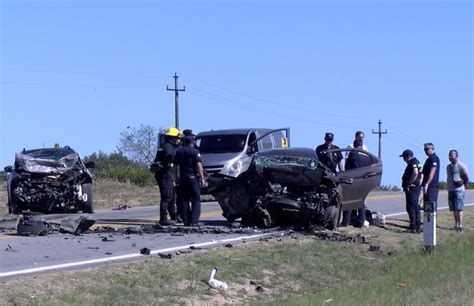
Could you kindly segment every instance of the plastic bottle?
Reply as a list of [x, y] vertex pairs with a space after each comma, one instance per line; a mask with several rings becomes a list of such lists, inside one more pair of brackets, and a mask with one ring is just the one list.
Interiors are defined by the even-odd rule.
[[211, 271], [208, 283], [210, 287], [220, 290], [226, 290], [228, 287], [227, 283], [224, 282], [216, 279], [214, 277], [217, 271], [217, 267], [214, 267]]

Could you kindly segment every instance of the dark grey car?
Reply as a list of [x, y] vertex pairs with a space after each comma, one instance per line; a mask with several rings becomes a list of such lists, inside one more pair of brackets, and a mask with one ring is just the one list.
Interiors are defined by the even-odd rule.
[[319, 161], [313, 149], [307, 148], [290, 148], [264, 151], [255, 154], [247, 170], [235, 179], [223, 185], [212, 192], [222, 209], [224, 215], [230, 222], [240, 217], [245, 225], [268, 227], [278, 225], [286, 225], [307, 226], [313, 224], [323, 225], [330, 229], [334, 229], [338, 224], [342, 210], [354, 209], [362, 206], [368, 193], [381, 182], [382, 164], [377, 158], [369, 153], [356, 149], [344, 149], [343, 151], [356, 151], [368, 157], [371, 162], [369, 166], [338, 173], [333, 172]]
[[4, 168], [7, 175], [8, 208], [10, 213], [18, 214], [27, 209], [48, 212], [67, 212], [80, 210], [87, 213], [93, 213], [92, 182], [92, 176], [88, 169], [94, 167], [94, 162], [83, 163], [77, 153], [71, 148], [67, 146], [62, 148], [46, 148], [26, 150], [15, 154], [15, 161], [14, 166], [8, 166]]

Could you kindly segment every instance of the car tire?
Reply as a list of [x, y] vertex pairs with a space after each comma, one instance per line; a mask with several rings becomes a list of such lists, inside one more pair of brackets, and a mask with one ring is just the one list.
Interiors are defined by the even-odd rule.
[[326, 227], [330, 230], [334, 230], [337, 226], [339, 223], [340, 216], [341, 210], [341, 202], [339, 197], [333, 200], [333, 201], [335, 205], [332, 205], [326, 208], [326, 220], [325, 218], [326, 223]]
[[83, 208], [82, 209], [83, 213], [93, 213], [93, 201], [92, 188], [92, 184], [90, 183], [86, 183], [88, 184], [82, 184], [82, 188], [83, 194], [86, 194], [87, 196], [87, 202], [86, 200], [83, 204]]

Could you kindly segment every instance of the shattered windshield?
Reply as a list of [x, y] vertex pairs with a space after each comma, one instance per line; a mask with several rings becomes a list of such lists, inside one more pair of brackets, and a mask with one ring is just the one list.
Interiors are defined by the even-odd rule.
[[196, 143], [198, 147], [201, 154], [214, 153], [235, 153], [242, 152], [245, 146], [247, 134], [229, 134], [227, 135], [215, 135], [201, 136], [196, 139]]
[[274, 168], [285, 169], [304, 168], [312, 170], [316, 169], [318, 164], [317, 160], [314, 158], [301, 157], [283, 156], [267, 155], [265, 156], [257, 156], [254, 161], [255, 166], [257, 173], [262, 173], [265, 168]]
[[68, 148], [59, 148], [55, 149], [44, 149], [30, 150], [23, 152], [23, 154], [36, 158], [41, 159], [58, 160], [72, 153], [75, 153], [72, 149]]
[[38, 173], [63, 173], [75, 166], [78, 162], [79, 158], [78, 154], [69, 148], [60, 148], [58, 149], [43, 149], [27, 151], [23, 151], [23, 153], [16, 153], [15, 158], [15, 166], [23, 169], [29, 172]]

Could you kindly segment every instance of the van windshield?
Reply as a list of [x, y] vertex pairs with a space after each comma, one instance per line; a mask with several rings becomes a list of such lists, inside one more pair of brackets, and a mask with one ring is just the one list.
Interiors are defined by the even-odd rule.
[[227, 134], [225, 135], [214, 135], [200, 136], [196, 138], [196, 143], [201, 154], [214, 153], [235, 153], [242, 152], [245, 146], [246, 138], [247, 135], [243, 134]]

